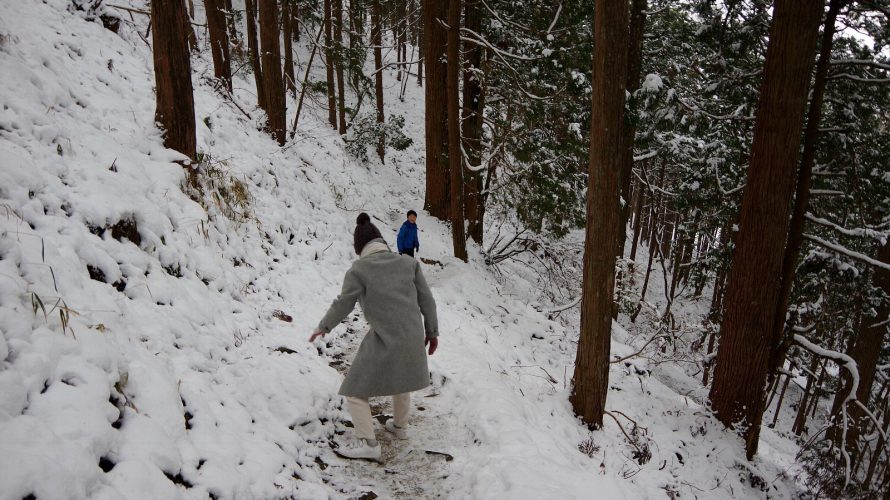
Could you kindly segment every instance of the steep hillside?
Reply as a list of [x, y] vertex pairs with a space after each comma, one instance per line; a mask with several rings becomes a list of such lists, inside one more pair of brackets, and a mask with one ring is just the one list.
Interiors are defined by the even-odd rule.
[[[234, 98], [250, 117], [213, 90], [208, 51], [192, 59], [196, 112], [204, 185], [197, 202], [182, 190], [184, 175], [177, 153], [164, 149], [155, 124], [151, 51], [144, 37], [148, 18], [124, 13], [117, 34], [63, 0], [28, 2], [0, 1], [0, 208], [0, 498], [358, 498], [370, 491], [383, 498], [638, 498], [670, 496], [791, 496], [795, 489], [779, 464], [791, 461], [785, 453], [745, 462], [737, 436], [723, 431], [697, 402], [654, 377], [640, 363], [615, 363], [609, 402], [613, 417], [601, 431], [591, 432], [577, 422], [567, 401], [577, 335], [577, 314], [554, 320], [531, 305], [539, 299], [533, 272], [507, 262], [498, 276], [485, 265], [478, 248], [471, 248], [469, 264], [451, 259], [448, 227], [421, 214], [421, 257], [439, 262], [424, 265], [440, 309], [441, 348], [431, 359], [433, 387], [417, 395], [413, 441], [390, 450], [383, 466], [347, 463], [331, 454], [329, 440], [348, 429], [348, 417], [336, 392], [341, 378], [336, 368], [362, 332], [358, 311], [323, 344], [309, 345], [308, 336], [338, 289], [353, 256], [351, 233], [357, 212], [368, 211], [390, 244], [407, 208], [421, 209], [423, 198], [423, 91], [410, 82], [405, 102], [398, 102], [398, 84], [387, 73], [389, 112], [402, 113], [415, 145], [381, 163], [360, 164], [345, 153], [341, 138], [324, 123], [323, 111], [309, 104], [297, 137], [282, 149], [260, 130], [251, 74], [236, 75]], [[616, 342], [612, 349], [621, 356], [637, 350]], [[693, 384], [679, 369], [673, 379]]]

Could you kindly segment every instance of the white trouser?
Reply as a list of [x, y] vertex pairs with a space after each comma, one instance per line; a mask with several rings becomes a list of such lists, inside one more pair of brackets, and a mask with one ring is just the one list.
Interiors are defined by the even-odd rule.
[[[360, 438], [367, 439], [372, 441], [376, 440], [374, 432], [371, 411], [368, 399], [364, 398], [349, 397], [345, 397], [354, 428], [355, 435]], [[408, 418], [410, 411], [410, 393], [403, 393], [392, 396], [392, 400], [394, 416], [394, 422], [397, 427], [406, 427]]]

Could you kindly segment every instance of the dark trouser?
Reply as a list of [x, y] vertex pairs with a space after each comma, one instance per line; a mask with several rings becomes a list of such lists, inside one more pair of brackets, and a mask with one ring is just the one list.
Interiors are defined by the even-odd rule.
[[402, 250], [398, 253], [401, 255], [402, 254], [407, 255], [412, 257], [416, 256], [413, 254], [415, 253], [414, 249], [405, 249], [407, 250]]

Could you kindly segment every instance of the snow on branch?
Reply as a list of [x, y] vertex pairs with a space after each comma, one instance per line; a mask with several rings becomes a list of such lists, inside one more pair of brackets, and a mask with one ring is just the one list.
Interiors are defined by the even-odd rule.
[[809, 234], [804, 234], [803, 237], [826, 248], [873, 266], [890, 271], [890, 264], [879, 261], [864, 254], [854, 251], [842, 246], [822, 239], [816, 236]]
[[830, 64], [835, 65], [860, 65], [873, 67], [883, 69], [890, 70], [890, 64], [881, 63], [873, 60], [863, 59], [836, 59], [830, 61]]
[[864, 228], [848, 229], [838, 225], [826, 219], [814, 216], [812, 213], [807, 212], [804, 217], [809, 221], [832, 229], [836, 231], [849, 236], [868, 237], [873, 238], [883, 243], [889, 235], [887, 233], [878, 231], [868, 228]]
[[643, 178], [634, 170], [634, 176], [647, 187], [650, 192], [654, 194], [657, 190], [664, 194], [670, 196], [677, 196], [677, 194], [666, 190], [661, 187], [653, 185]]
[[841, 73], [834, 75], [830, 76], [826, 79], [832, 80], [841, 79], [846, 79], [868, 84], [881, 84], [890, 83], [890, 78], [866, 78], [851, 74], [847, 73]]

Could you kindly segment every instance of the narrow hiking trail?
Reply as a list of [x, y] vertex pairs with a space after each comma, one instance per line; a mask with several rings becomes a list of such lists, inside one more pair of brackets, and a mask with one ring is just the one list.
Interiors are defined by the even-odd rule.
[[[382, 447], [382, 463], [360, 460], [347, 460], [330, 451], [321, 458], [328, 466], [325, 472], [330, 484], [336, 487], [339, 480], [363, 484], [368, 489], [360, 498], [366, 499], [377, 498], [410, 499], [447, 497], [446, 481], [451, 472], [450, 464], [459, 453], [459, 449], [468, 445], [473, 439], [459, 424], [455, 414], [439, 397], [443, 379], [435, 376], [429, 388], [412, 393], [412, 409], [409, 419], [409, 439], [399, 441], [383, 429], [386, 419], [392, 416], [391, 397], [377, 397], [370, 400], [377, 438]], [[329, 353], [331, 366], [343, 375], [347, 372], [358, 348], [369, 328], [358, 307], [333, 333]], [[426, 277], [434, 289], [439, 283], [438, 264], [423, 266]], [[346, 409], [342, 407], [346, 420], [337, 424], [335, 432], [338, 438], [352, 432]]]

